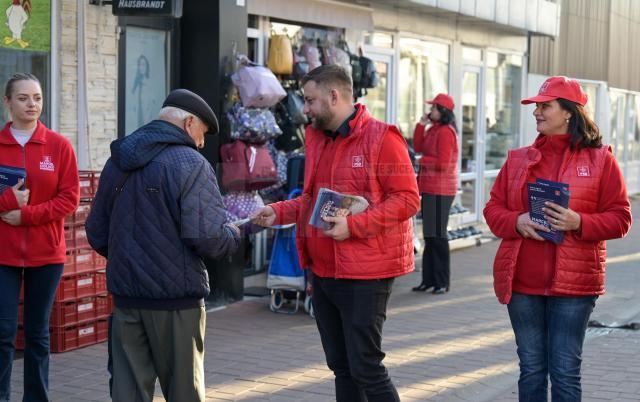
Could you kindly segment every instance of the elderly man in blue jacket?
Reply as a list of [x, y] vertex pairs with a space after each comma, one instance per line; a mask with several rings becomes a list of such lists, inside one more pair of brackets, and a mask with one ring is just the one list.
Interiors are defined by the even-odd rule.
[[178, 89], [171, 92], [165, 101], [157, 119], [143, 126], [130, 135], [111, 143], [111, 156], [102, 171], [98, 190], [86, 227], [90, 244], [99, 253], [107, 257], [107, 285], [114, 298], [115, 310], [112, 319], [113, 401], [152, 401], [156, 377], [167, 401], [205, 401], [203, 358], [206, 314], [203, 300], [210, 292], [208, 276], [203, 257], [218, 258], [234, 253], [239, 244], [239, 229], [226, 222], [224, 206], [211, 164], [196, 150], [203, 147], [205, 133], [218, 133], [218, 123], [214, 113], [201, 97], [185, 89]]

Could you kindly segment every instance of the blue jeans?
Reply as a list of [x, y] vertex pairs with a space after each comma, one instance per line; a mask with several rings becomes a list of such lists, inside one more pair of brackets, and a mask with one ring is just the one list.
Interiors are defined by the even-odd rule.
[[335, 378], [336, 402], [400, 402], [399, 396], [382, 361], [385, 356], [381, 348], [383, 322], [386, 318], [387, 303], [391, 293], [393, 278], [374, 280], [358, 280], [323, 278], [313, 275], [313, 308], [328, 366], [334, 372]]
[[24, 362], [24, 402], [33, 402], [48, 401], [48, 381], [50, 342], [49, 335], [49, 320], [53, 302], [58, 284], [63, 271], [63, 263], [23, 269], [15, 267], [0, 266], [0, 400], [10, 400], [10, 383], [12, 366], [14, 355], [14, 341], [17, 331], [19, 295], [22, 279], [24, 275], [24, 327], [25, 339]]
[[589, 317], [593, 310], [597, 296], [579, 297], [562, 297], [527, 295], [514, 292], [508, 306], [508, 310], [515, 336], [520, 364], [520, 377], [518, 382], [519, 400], [528, 402], [547, 401], [548, 377], [551, 381], [551, 395], [554, 402], [575, 402], [581, 400], [581, 375], [582, 349]]

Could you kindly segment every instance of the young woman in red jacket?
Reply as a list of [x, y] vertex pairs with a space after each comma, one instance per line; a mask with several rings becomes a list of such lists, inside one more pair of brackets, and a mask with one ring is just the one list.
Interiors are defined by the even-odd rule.
[[42, 111], [43, 97], [40, 83], [36, 77], [30, 74], [16, 74], [6, 83], [4, 105], [13, 119], [0, 131], [0, 165], [26, 169], [26, 181], [0, 191], [0, 238], [2, 242], [0, 249], [0, 401], [8, 401], [10, 397], [10, 379], [18, 321], [18, 308], [21, 284], [24, 280], [24, 329], [25, 339], [24, 362], [24, 401], [48, 401], [49, 331], [49, 318], [54, 298], [66, 258], [66, 251], [63, 226], [65, 216], [75, 210], [79, 201], [79, 181], [75, 155], [71, 144], [67, 139], [45, 127], [39, 120]]
[[[598, 296], [604, 293], [606, 252], [605, 241], [625, 236], [630, 227], [632, 219], [623, 176], [608, 146], [603, 146], [598, 128], [584, 110], [587, 98], [577, 81], [561, 77], [550, 77], [542, 86], [537, 96], [522, 100], [523, 104], [536, 103], [534, 114], [539, 135], [531, 146], [510, 151], [491, 191], [491, 197], [484, 210], [484, 215], [490, 228], [502, 241], [494, 261], [494, 288], [499, 301], [506, 304], [515, 335], [520, 365], [519, 400], [547, 401], [548, 375], [551, 382], [552, 401], [581, 401], [581, 353], [588, 321]], [[544, 179], [568, 184], [570, 198], [568, 209], [548, 201], [543, 209], [545, 216], [544, 225], [532, 221], [529, 214], [527, 184]], [[564, 231], [564, 239], [558, 244], [545, 240], [539, 233], [552, 231]]]
[[[429, 113], [424, 115], [416, 125], [413, 140], [414, 150], [422, 154], [418, 179], [418, 185], [421, 195], [422, 219], [425, 247], [422, 262], [422, 282], [411, 290], [415, 291], [424, 291], [433, 288], [433, 294], [443, 294], [449, 291], [450, 281], [450, 253], [447, 235], [449, 213], [458, 185], [458, 148], [455, 118], [453, 111], [454, 105], [453, 99], [445, 94], [438, 94], [433, 100], [426, 102], [432, 105]], [[426, 130], [428, 121], [433, 124]]]

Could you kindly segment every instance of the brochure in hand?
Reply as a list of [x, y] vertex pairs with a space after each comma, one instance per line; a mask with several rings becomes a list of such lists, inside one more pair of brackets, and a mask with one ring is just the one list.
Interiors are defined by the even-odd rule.
[[529, 207], [530, 219], [535, 222], [552, 230], [550, 232], [536, 231], [540, 236], [556, 244], [560, 244], [564, 238], [564, 231], [557, 231], [551, 228], [549, 223], [545, 218], [542, 210], [545, 206], [545, 202], [552, 202], [566, 208], [568, 207], [570, 195], [568, 184], [541, 179], [536, 179], [536, 183], [527, 183]]
[[309, 224], [324, 230], [328, 230], [332, 227], [332, 223], [324, 221], [323, 218], [326, 217], [354, 215], [365, 211], [369, 205], [368, 201], [364, 197], [344, 194], [336, 192], [326, 188], [320, 188], [310, 219]]
[[23, 179], [23, 182], [26, 181], [26, 170], [23, 168], [13, 167], [2, 165], [0, 165], [0, 193], [4, 192], [5, 189], [12, 187], [17, 184], [20, 179]]

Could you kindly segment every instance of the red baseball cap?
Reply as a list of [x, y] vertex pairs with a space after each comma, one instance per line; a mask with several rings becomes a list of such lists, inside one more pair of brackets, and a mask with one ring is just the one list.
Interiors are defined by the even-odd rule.
[[452, 111], [453, 111], [454, 107], [454, 102], [452, 97], [446, 94], [441, 93], [436, 95], [436, 97], [432, 100], [426, 101], [426, 103], [431, 104], [436, 104], [444, 107]]
[[521, 100], [521, 104], [528, 104], [542, 102], [546, 102], [560, 98], [565, 99], [583, 106], [587, 103], [588, 98], [577, 81], [563, 76], [554, 76], [547, 79], [540, 88], [537, 96]]

